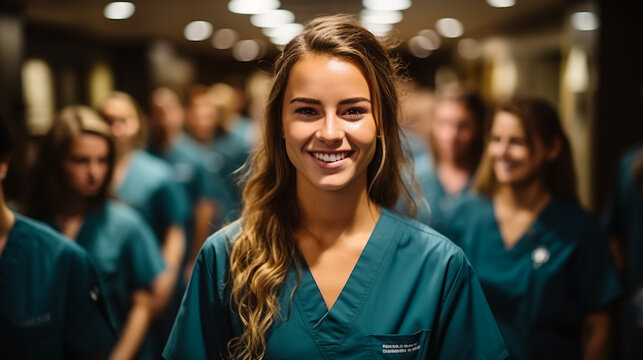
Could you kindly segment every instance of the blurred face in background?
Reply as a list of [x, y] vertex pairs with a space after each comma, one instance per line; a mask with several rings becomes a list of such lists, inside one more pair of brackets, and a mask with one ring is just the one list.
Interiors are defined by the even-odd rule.
[[533, 142], [533, 148], [529, 146], [528, 139], [521, 121], [516, 115], [508, 112], [500, 111], [494, 116], [490, 133], [489, 142], [487, 146], [487, 153], [492, 160], [492, 164], [495, 176], [499, 184], [512, 186], [530, 183], [534, 180], [538, 181], [541, 177], [548, 158], [554, 158], [558, 153], [554, 150], [549, 154], [541, 140], [536, 137]]
[[431, 132], [437, 154], [438, 162], [454, 162], [460, 164], [464, 164], [469, 161], [470, 151], [478, 130], [474, 118], [470, 111], [462, 103], [447, 100], [437, 104], [435, 111], [435, 115], [431, 122]]
[[83, 197], [91, 197], [97, 195], [103, 187], [109, 168], [109, 146], [106, 139], [98, 135], [87, 133], [83, 133], [72, 141], [66, 154], [62, 162], [62, 170], [65, 183], [69, 190]]
[[191, 101], [188, 109], [185, 126], [187, 132], [195, 139], [202, 144], [206, 144], [214, 138], [217, 125], [217, 112], [215, 106], [207, 94], [204, 94], [194, 97]]
[[111, 127], [118, 151], [122, 153], [130, 150], [135, 147], [136, 139], [140, 130], [140, 120], [137, 112], [133, 105], [127, 100], [119, 98], [111, 98], [102, 105], [101, 112], [105, 117]]
[[150, 133], [153, 141], [164, 144], [170, 141], [175, 136], [180, 133], [183, 127], [185, 113], [183, 107], [178, 98], [170, 89], [158, 89], [152, 95], [150, 103]]

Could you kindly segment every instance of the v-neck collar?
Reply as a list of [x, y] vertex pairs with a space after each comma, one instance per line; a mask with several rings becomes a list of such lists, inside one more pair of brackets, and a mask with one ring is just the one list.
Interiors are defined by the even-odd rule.
[[325, 358], [334, 358], [334, 353], [345, 337], [350, 326], [358, 315], [374, 284], [379, 275], [381, 264], [390, 252], [389, 249], [396, 244], [400, 237], [394, 236], [395, 227], [390, 225], [392, 218], [388, 210], [383, 208], [380, 216], [356, 264], [342, 290], [330, 310], [328, 310], [318, 287], [303, 257], [299, 253], [296, 260], [301, 270], [301, 282], [293, 298], [310, 334]]
[[526, 252], [530, 252], [533, 248], [538, 234], [542, 232], [543, 227], [543, 223], [547, 218], [552, 210], [551, 210], [554, 206], [555, 199], [553, 197], [535, 217], [532, 223], [524, 232], [514, 244], [511, 248], [507, 248], [505, 244], [500, 225], [496, 216], [495, 209], [495, 204], [491, 200], [491, 209], [490, 213], [493, 219], [492, 223], [498, 236], [499, 243], [498, 245], [508, 254], [515, 254], [516, 256], [520, 256]]

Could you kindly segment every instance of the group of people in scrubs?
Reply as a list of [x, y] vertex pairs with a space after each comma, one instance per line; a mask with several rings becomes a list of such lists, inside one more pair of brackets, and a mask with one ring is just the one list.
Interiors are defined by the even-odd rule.
[[[231, 89], [195, 86], [188, 90], [185, 108], [174, 91], [163, 87], [151, 93], [148, 119], [131, 95], [113, 92], [96, 111], [82, 105], [63, 108], [40, 143], [29, 196], [23, 208], [28, 218], [10, 209], [0, 190], [0, 358], [221, 359], [542, 359], [607, 359], [613, 352], [615, 303], [625, 297], [621, 327], [624, 359], [639, 357], [643, 316], [643, 277], [637, 273], [643, 220], [643, 147], [632, 150], [624, 159], [603, 228], [578, 204], [570, 146], [554, 108], [540, 97], [518, 96], [488, 111], [479, 94], [452, 88], [436, 94], [424, 133], [407, 149], [405, 130], [401, 128], [399, 64], [386, 46], [351, 17], [338, 15], [315, 18], [284, 49], [274, 64], [274, 74], [263, 122], [262, 137], [249, 156], [248, 123], [225, 115], [232, 110], [216, 105]], [[0, 185], [6, 176], [11, 148], [7, 130], [0, 131]], [[626, 280], [622, 289], [620, 271]]]

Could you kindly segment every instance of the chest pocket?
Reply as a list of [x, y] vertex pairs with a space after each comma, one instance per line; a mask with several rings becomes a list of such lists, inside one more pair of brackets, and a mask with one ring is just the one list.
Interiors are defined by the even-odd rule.
[[56, 358], [63, 353], [63, 336], [60, 322], [52, 320], [50, 314], [14, 321], [4, 318], [0, 316], [0, 335], [3, 345], [0, 349], [0, 358]]
[[407, 335], [403, 334], [367, 335], [367, 342], [370, 355], [369, 359], [402, 359], [406, 360], [425, 359], [428, 353], [428, 349], [431, 330], [422, 330], [416, 333]]

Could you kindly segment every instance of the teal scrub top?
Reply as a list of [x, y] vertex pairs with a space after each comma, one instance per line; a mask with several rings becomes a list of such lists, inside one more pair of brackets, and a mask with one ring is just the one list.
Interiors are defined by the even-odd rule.
[[158, 244], [151, 230], [138, 213], [123, 204], [110, 201], [94, 209], [87, 214], [75, 242], [85, 249], [96, 269], [101, 282], [103, 293], [112, 313], [117, 329], [122, 329], [132, 306], [132, 295], [136, 290], [149, 289], [153, 281], [164, 269], [164, 261]]
[[149, 152], [163, 160], [171, 167], [175, 182], [179, 184], [187, 195], [185, 199], [187, 202], [184, 206], [189, 209], [185, 225], [185, 229], [188, 249], [192, 246], [194, 234], [194, 210], [199, 201], [210, 198], [208, 188], [208, 177], [201, 156], [201, 152], [195, 144], [187, 138], [186, 134], [180, 134], [171, 148], [164, 151], [159, 150], [153, 147], [149, 147]]
[[621, 334], [623, 359], [643, 359], [643, 205], [643, 199], [642, 190], [634, 185], [632, 177], [632, 170], [639, 156], [643, 156], [643, 145], [639, 145], [624, 154], [621, 159], [611, 198], [603, 218], [603, 226], [607, 233], [618, 236], [624, 243], [627, 268], [625, 275], [625, 301], [622, 308], [622, 325]]
[[0, 359], [53, 359], [84, 358], [108, 355], [114, 343], [116, 336], [111, 326], [95, 272], [85, 251], [68, 239], [41, 223], [15, 213], [15, 223], [9, 234], [6, 246], [0, 256]]
[[[448, 240], [428, 227], [412, 220], [404, 219], [384, 209], [352, 273], [337, 300], [329, 311], [304, 260], [299, 255], [290, 270], [279, 296], [280, 314], [267, 335], [266, 359], [502, 359], [507, 358], [506, 350], [479, 283], [462, 251]], [[236, 223], [210, 237], [200, 253], [181, 308], [164, 353], [166, 359], [220, 359], [226, 355], [226, 342], [243, 331], [239, 321], [231, 310], [230, 299], [225, 286], [229, 269], [228, 254], [232, 239], [240, 231]], [[301, 279], [298, 285], [298, 271]]]
[[116, 191], [119, 199], [140, 213], [152, 228], [158, 240], [162, 242], [169, 227], [176, 225], [183, 227], [189, 212], [185, 192], [173, 179], [171, 168], [166, 163], [150, 154], [137, 150], [132, 155], [126, 177]]
[[241, 189], [238, 184], [239, 175], [235, 173], [245, 162], [250, 152], [250, 147], [244, 138], [232, 132], [223, 132], [216, 137], [212, 143], [210, 151], [214, 159], [220, 161], [219, 175], [223, 180], [224, 187], [229, 195], [229, 203], [225, 205], [224, 222], [229, 222], [240, 216], [241, 202]]
[[495, 215], [493, 203], [486, 197], [471, 195], [456, 208], [447, 233], [463, 250], [478, 275], [488, 301], [511, 355], [512, 359], [579, 359], [581, 355], [581, 332], [586, 315], [600, 309], [604, 305], [616, 299], [621, 293], [620, 281], [605, 237], [592, 217], [577, 205], [554, 199], [543, 209], [530, 228], [510, 250], [505, 247]]
[[470, 189], [470, 182], [466, 184], [462, 190], [456, 194], [447, 194], [447, 193], [437, 175], [437, 171], [432, 156], [427, 153], [427, 155], [416, 158], [414, 164], [414, 168], [416, 176], [421, 186], [425, 200], [429, 204], [418, 203], [418, 210], [414, 218], [419, 221], [428, 224], [440, 233], [444, 233], [448, 227], [448, 223], [452, 215], [453, 211], [464, 195], [468, 193]]

